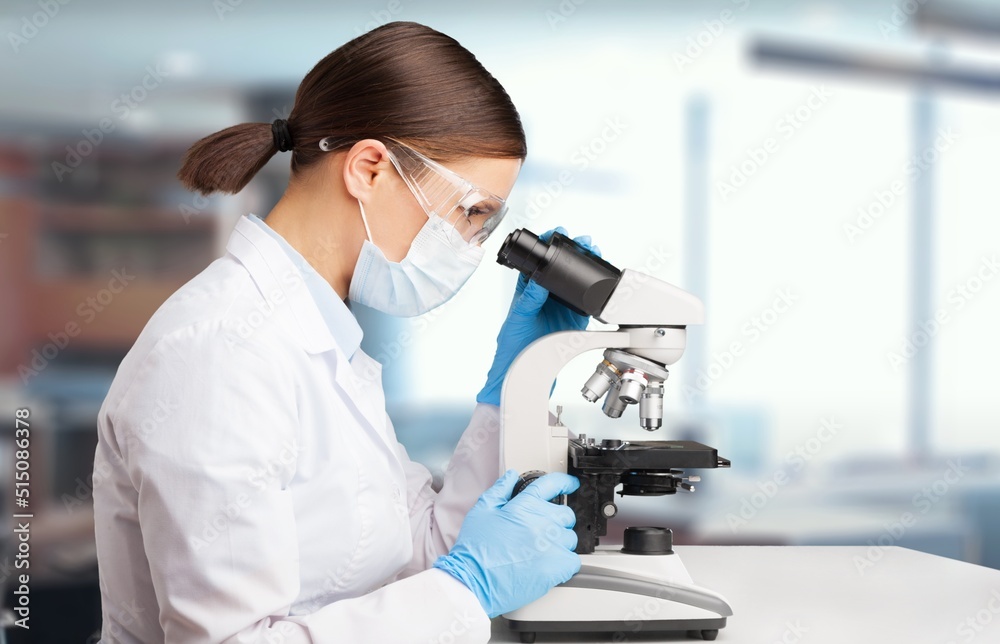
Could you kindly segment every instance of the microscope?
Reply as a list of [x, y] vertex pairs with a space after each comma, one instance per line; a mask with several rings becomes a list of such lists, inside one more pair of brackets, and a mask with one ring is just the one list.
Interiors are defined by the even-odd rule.
[[588, 315], [618, 329], [555, 332], [533, 342], [518, 355], [508, 371], [501, 393], [501, 471], [512, 468], [521, 473], [514, 495], [546, 472], [565, 472], [578, 477], [582, 486], [574, 493], [556, 500], [574, 509], [581, 569], [575, 576], [532, 603], [503, 615], [522, 642], [533, 643], [538, 632], [607, 632], [619, 634], [684, 631], [689, 638], [715, 639], [733, 611], [722, 595], [695, 585], [673, 547], [671, 529], [655, 526], [626, 527], [622, 547], [600, 546], [599, 539], [607, 534], [608, 520], [618, 514], [615, 489], [621, 497], [670, 495], [680, 490], [692, 492], [699, 477], [685, 474], [685, 470], [729, 467], [731, 462], [719, 456], [716, 449], [694, 441], [628, 441], [571, 434], [560, 418], [549, 413], [549, 394], [559, 371], [574, 357], [588, 350], [604, 349], [603, 358], [580, 391], [592, 404], [603, 397], [603, 413], [619, 419], [630, 405], [637, 405], [641, 427], [651, 432], [662, 427], [664, 386], [670, 365], [680, 358], [686, 346], [686, 326], [704, 322], [704, 304], [694, 295], [644, 273], [628, 269], [621, 270], [557, 232], [547, 242], [525, 229], [517, 229], [507, 237], [498, 254], [498, 263], [515, 269], [547, 289], [551, 297], [581, 315]]

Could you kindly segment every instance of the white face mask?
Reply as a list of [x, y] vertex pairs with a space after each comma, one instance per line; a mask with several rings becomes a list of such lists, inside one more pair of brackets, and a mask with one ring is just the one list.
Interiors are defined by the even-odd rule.
[[391, 315], [406, 317], [421, 315], [446, 302], [459, 290], [474, 272], [485, 255], [482, 246], [469, 245], [459, 237], [460, 246], [448, 240], [458, 236], [447, 234], [448, 223], [436, 215], [431, 215], [415, 237], [405, 257], [399, 262], [390, 262], [372, 241], [363, 206], [358, 200], [367, 235], [355, 267], [349, 290], [349, 299]]

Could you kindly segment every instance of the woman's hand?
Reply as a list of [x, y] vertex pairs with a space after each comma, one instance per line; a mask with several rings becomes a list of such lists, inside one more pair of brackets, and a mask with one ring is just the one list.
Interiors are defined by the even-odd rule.
[[[552, 332], [570, 330], [584, 330], [588, 325], [589, 317], [575, 313], [550, 297], [548, 290], [520, 274], [510, 308], [497, 339], [497, 350], [485, 385], [476, 398], [477, 402], [499, 405], [503, 381], [510, 366], [519, 353], [533, 341]], [[573, 240], [599, 257], [600, 249], [591, 243], [590, 235], [582, 235]], [[548, 242], [555, 231], [565, 235], [567, 231], [560, 226], [541, 235], [539, 239]]]
[[574, 552], [577, 542], [574, 511], [567, 506], [550, 503], [550, 499], [576, 491], [580, 485], [577, 478], [564, 473], [550, 473], [536, 479], [514, 498], [510, 496], [519, 479], [516, 470], [508, 470], [495, 484], [482, 495], [465, 518], [455, 544], [449, 553], [439, 558], [432, 566], [449, 573], [471, 589], [491, 618], [523, 606], [541, 597], [551, 588], [570, 579], [580, 568], [580, 557]]

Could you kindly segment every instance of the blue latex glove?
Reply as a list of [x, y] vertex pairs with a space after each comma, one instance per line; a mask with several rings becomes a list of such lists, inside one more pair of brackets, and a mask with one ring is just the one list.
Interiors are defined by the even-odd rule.
[[486, 490], [466, 516], [454, 546], [448, 554], [438, 558], [432, 567], [446, 571], [472, 590], [490, 618], [523, 606], [541, 597], [551, 588], [570, 579], [580, 568], [580, 558], [574, 551], [578, 538], [572, 529], [576, 515], [568, 506], [553, 504], [548, 501], [562, 494], [570, 494], [579, 488], [579, 479], [564, 473], [549, 473], [535, 480], [514, 498], [509, 499], [519, 477], [515, 470], [508, 470], [490, 489]]
[[[549, 297], [548, 290], [520, 274], [509, 311], [497, 338], [497, 350], [485, 385], [476, 398], [477, 402], [500, 406], [503, 381], [510, 366], [519, 353], [532, 342], [547, 334], [558, 331], [586, 329], [590, 317], [580, 315]], [[584, 235], [573, 240], [600, 257], [600, 249], [592, 244], [590, 236]], [[560, 226], [539, 236], [541, 240], [549, 241], [554, 231], [566, 235], [567, 231]]]

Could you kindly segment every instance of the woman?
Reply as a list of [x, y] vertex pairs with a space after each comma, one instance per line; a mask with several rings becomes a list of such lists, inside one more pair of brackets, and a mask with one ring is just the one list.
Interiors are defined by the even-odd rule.
[[188, 152], [179, 175], [185, 186], [203, 193], [240, 191], [276, 151], [291, 151], [292, 180], [265, 222], [251, 215], [239, 221], [222, 256], [167, 300], [150, 321], [123, 362], [100, 412], [94, 498], [104, 617], [103, 642], [483, 642], [489, 638], [489, 618], [532, 601], [579, 570], [571, 509], [547, 501], [576, 489], [578, 481], [564, 474], [547, 474], [511, 500], [516, 472], [498, 477], [498, 406], [504, 373], [522, 348], [545, 332], [585, 327], [588, 321], [548, 299], [545, 290], [521, 279], [498, 339], [497, 357], [438, 493], [426, 468], [409, 460], [385, 412], [379, 364], [359, 349], [362, 333], [346, 302], [353, 300], [395, 315], [416, 316], [446, 301], [472, 274], [485, 252], [480, 244], [498, 224], [527, 148], [518, 114], [501, 85], [457, 41], [419, 24], [394, 22], [362, 35], [328, 55], [302, 80], [288, 121], [240, 124], [199, 140]]

